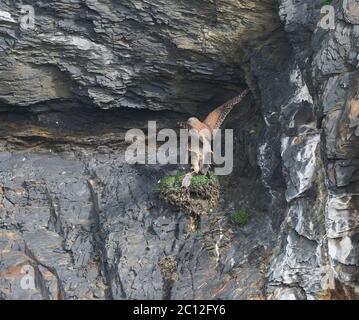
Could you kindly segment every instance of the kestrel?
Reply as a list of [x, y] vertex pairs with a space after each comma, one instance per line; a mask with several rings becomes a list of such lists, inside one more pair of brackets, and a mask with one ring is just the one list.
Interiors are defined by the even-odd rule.
[[[226, 117], [230, 112], [234, 106], [241, 102], [244, 97], [248, 94], [249, 90], [250, 89], [246, 89], [238, 96], [230, 100], [209, 113], [202, 123], [198, 118], [194, 117], [189, 118], [186, 123], [186, 127], [197, 134], [202, 142], [206, 141], [209, 142], [212, 140], [213, 132], [215, 129], [219, 129]], [[203, 158], [207, 155], [203, 155], [202, 152], [192, 152], [191, 161], [192, 171], [186, 175], [182, 182], [182, 187], [188, 187], [191, 182], [192, 176], [200, 171], [205, 174], [208, 170], [209, 166], [203, 164]], [[191, 149], [188, 150], [192, 151]]]

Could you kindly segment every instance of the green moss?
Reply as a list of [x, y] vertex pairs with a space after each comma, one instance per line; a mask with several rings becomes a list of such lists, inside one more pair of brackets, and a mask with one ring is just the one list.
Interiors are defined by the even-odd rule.
[[[158, 191], [179, 190], [181, 188], [183, 177], [184, 179], [185, 174], [181, 173], [178, 173], [174, 176], [166, 176], [164, 177], [159, 181], [158, 186], [156, 189]], [[212, 172], [209, 172], [208, 175], [196, 175], [192, 177], [191, 184], [191, 188], [193, 189], [207, 186], [208, 184], [213, 183], [218, 184], [219, 181], [217, 176]]]
[[334, 0], [322, 0], [321, 4], [322, 2], [322, 5], [331, 5], [333, 1]]
[[159, 191], [165, 189], [169, 189], [174, 187], [176, 181], [176, 177], [174, 176], [165, 176], [159, 181], [157, 189]]
[[233, 222], [237, 224], [238, 226], [242, 226], [246, 225], [249, 221], [250, 218], [248, 213], [246, 211], [239, 209], [232, 214], [232, 218]]
[[182, 174], [176, 174], [178, 175], [170, 176], [165, 176], [160, 180], [156, 189], [156, 191], [160, 192], [164, 191], [168, 191], [170, 190], [175, 191], [180, 189], [181, 188], [181, 184], [184, 177], [184, 175]]
[[199, 187], [203, 187], [211, 183], [215, 183], [216, 185], [219, 181], [218, 178], [213, 172], [209, 172], [209, 174], [207, 175], [197, 175], [192, 178], [191, 184], [194, 188]]

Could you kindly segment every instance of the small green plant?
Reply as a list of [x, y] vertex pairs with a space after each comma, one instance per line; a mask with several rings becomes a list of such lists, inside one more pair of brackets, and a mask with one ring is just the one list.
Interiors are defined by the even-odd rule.
[[180, 190], [182, 181], [184, 177], [184, 174], [178, 173], [175, 175], [163, 176], [165, 177], [161, 178], [156, 189], [156, 191], [160, 192], [165, 191], [176, 191]]
[[218, 183], [218, 178], [213, 172], [209, 172], [208, 175], [195, 175], [192, 179], [191, 184], [194, 188], [198, 187], [202, 187], [207, 185], [211, 182]]
[[165, 176], [159, 181], [158, 185], [157, 190], [169, 189], [174, 188], [176, 181], [176, 176]]
[[322, 5], [331, 5], [333, 1], [334, 0], [322, 0], [321, 4], [322, 2]]
[[239, 226], [243, 226], [247, 224], [248, 223], [250, 218], [248, 213], [246, 211], [239, 209], [232, 214], [232, 218], [233, 222]]
[[[181, 173], [177, 173], [176, 175], [172, 176], [165, 176], [160, 180], [156, 189], [156, 191], [170, 191], [168, 190], [177, 191], [181, 188], [183, 178], [184, 178], [185, 174]], [[211, 183], [215, 183], [217, 184], [219, 182], [218, 177], [212, 172], [210, 172], [206, 175], [195, 175], [192, 177], [191, 184], [191, 188], [197, 188], [204, 187]]]

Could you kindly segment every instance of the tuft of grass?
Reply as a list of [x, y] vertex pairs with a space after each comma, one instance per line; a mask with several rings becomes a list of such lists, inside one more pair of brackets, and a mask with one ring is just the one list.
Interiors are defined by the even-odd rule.
[[156, 189], [156, 191], [160, 191], [158, 192], [165, 191], [170, 191], [170, 190], [174, 191], [178, 191], [181, 187], [182, 181], [185, 175], [178, 173], [174, 176], [165, 176], [160, 180]]
[[250, 218], [249, 214], [246, 211], [239, 209], [232, 214], [232, 219], [235, 224], [239, 226], [243, 226], [247, 224], [249, 222]]
[[321, 4], [324, 5], [331, 5], [333, 1], [334, 0], [322, 0]]
[[165, 176], [159, 181], [158, 188], [156, 189], [160, 190], [165, 189], [170, 189], [174, 187], [176, 181], [176, 177], [174, 176]]
[[[156, 189], [156, 191], [170, 191], [168, 190], [176, 191], [180, 190], [182, 183], [183, 177], [184, 179], [185, 174], [181, 173], [178, 173], [174, 176], [165, 176], [160, 180]], [[206, 175], [196, 175], [192, 177], [191, 184], [191, 188], [197, 188], [204, 187], [213, 182], [214, 183], [218, 184], [219, 180], [217, 176], [212, 172], [210, 172]]]
[[193, 188], [202, 187], [206, 186], [207, 185], [212, 182], [217, 183], [219, 182], [218, 178], [213, 172], [209, 172], [208, 175], [196, 175], [192, 178], [191, 185]]

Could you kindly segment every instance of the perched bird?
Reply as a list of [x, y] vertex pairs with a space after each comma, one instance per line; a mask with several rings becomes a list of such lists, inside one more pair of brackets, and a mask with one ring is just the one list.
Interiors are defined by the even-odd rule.
[[[248, 94], [249, 90], [250, 89], [246, 89], [238, 96], [230, 100], [209, 113], [202, 123], [198, 118], [194, 117], [189, 118], [186, 123], [186, 127], [199, 136], [199, 140], [203, 142], [207, 141], [209, 144], [212, 139], [213, 135], [213, 131], [220, 128], [226, 117], [230, 112], [234, 106], [241, 102], [244, 97]], [[194, 174], [196, 174], [200, 171], [205, 174], [208, 170], [210, 166], [203, 164], [203, 158], [209, 155], [203, 155], [201, 150], [199, 153], [189, 149], [191, 152], [191, 159], [192, 171], [187, 174], [184, 178], [182, 182], [182, 187], [188, 187]]]

